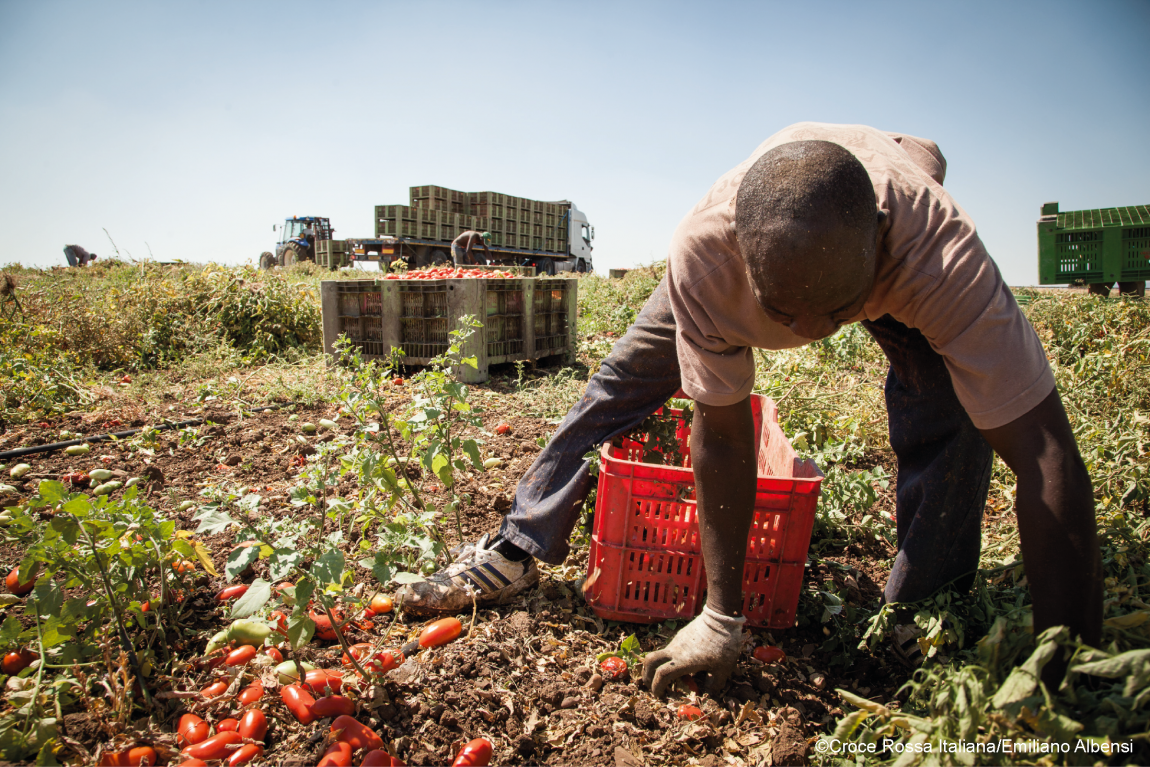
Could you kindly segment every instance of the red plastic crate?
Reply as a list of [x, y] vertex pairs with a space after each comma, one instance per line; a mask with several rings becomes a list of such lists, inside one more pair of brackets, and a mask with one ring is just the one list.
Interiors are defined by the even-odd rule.
[[[705, 603], [706, 581], [698, 528], [693, 470], [689, 466], [689, 427], [680, 421], [677, 432], [688, 467], [642, 464], [643, 445], [626, 439], [619, 448], [609, 442], [602, 445], [596, 510], [584, 596], [596, 614], [607, 619], [645, 623], [694, 617]], [[823, 475], [811, 460], [800, 460], [778, 425], [777, 405], [768, 397], [751, 395], [758, 451], [758, 482], [743, 579], [743, 612], [751, 626], [786, 629], [794, 624], [808, 547]]]

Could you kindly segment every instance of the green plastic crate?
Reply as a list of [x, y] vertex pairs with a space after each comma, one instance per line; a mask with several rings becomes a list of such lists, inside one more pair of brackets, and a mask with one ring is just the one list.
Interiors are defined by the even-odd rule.
[[1081, 281], [1087, 284], [1111, 284], [1115, 282], [1138, 282], [1150, 279], [1150, 205], [1060, 212], [1058, 202], [1044, 204], [1038, 222], [1038, 260], [1040, 284], [1065, 284]]

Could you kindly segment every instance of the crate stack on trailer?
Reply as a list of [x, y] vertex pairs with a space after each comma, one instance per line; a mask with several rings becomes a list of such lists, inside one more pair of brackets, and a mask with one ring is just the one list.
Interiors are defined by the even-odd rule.
[[409, 205], [376, 205], [376, 237], [407, 237], [448, 243], [464, 231], [471, 230], [491, 233], [491, 247], [541, 251], [560, 254], [568, 253], [568, 222], [570, 203], [539, 201], [492, 192], [467, 192], [431, 185], [411, 187]]
[[1039, 284], [1086, 284], [1093, 292], [1106, 294], [1115, 282], [1123, 293], [1144, 295], [1146, 280], [1150, 279], [1150, 206], [1145, 205], [1076, 211], [1060, 211], [1058, 202], [1043, 204], [1038, 224]]
[[394, 347], [403, 350], [405, 364], [425, 365], [448, 348], [450, 332], [458, 328], [460, 318], [470, 314], [482, 323], [463, 348], [463, 357], [476, 357], [478, 366], [458, 371], [460, 379], [471, 383], [486, 381], [490, 364], [560, 357], [567, 361], [574, 360], [578, 280], [566, 279], [510, 278], [462, 278], [431, 280], [334, 280], [321, 282], [322, 319], [325, 350], [330, 355], [339, 336], [344, 334], [365, 358], [386, 361]]

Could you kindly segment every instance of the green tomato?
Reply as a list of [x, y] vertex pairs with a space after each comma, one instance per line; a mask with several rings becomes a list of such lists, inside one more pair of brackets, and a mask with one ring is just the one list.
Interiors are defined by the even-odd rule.
[[227, 636], [228, 632], [225, 630], [217, 633], [211, 638], [205, 649], [205, 655], [210, 653], [226, 645], [228, 640]]
[[267, 625], [256, 621], [241, 619], [232, 623], [226, 633], [229, 640], [233, 640], [242, 645], [262, 646], [273, 630]]
[[33, 468], [28, 464], [22, 463], [10, 468], [9, 475], [15, 479], [20, 479], [30, 472]]
[[107, 495], [123, 486], [123, 483], [119, 481], [110, 481], [99, 485], [93, 489], [92, 494], [98, 496]]
[[187, 500], [180, 503], [178, 507], [178, 511], [185, 511], [194, 507], [197, 504], [193, 501]]
[[[295, 662], [288, 660], [274, 667], [280, 684], [288, 684], [300, 682]], [[316, 668], [311, 664], [302, 661], [300, 664], [305, 672]]]
[[304, 422], [300, 427], [304, 433], [311, 434], [316, 432], [316, 426], [309, 422]]
[[99, 468], [88, 471], [89, 478], [99, 483], [108, 481], [113, 477], [113, 473], [110, 470]]
[[65, 448], [65, 453], [70, 456], [80, 456], [88, 454], [90, 451], [90, 447], [87, 443], [82, 445], [75, 445]]
[[328, 419], [320, 419], [317, 424], [322, 428], [326, 430], [334, 430], [338, 428], [338, 426], [335, 421]]

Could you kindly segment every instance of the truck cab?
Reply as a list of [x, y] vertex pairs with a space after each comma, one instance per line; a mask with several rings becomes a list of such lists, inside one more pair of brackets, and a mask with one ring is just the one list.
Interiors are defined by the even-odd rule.
[[579, 272], [592, 271], [592, 242], [594, 238], [594, 227], [590, 225], [586, 215], [572, 203], [570, 207], [569, 232], [568, 238], [572, 270]]

